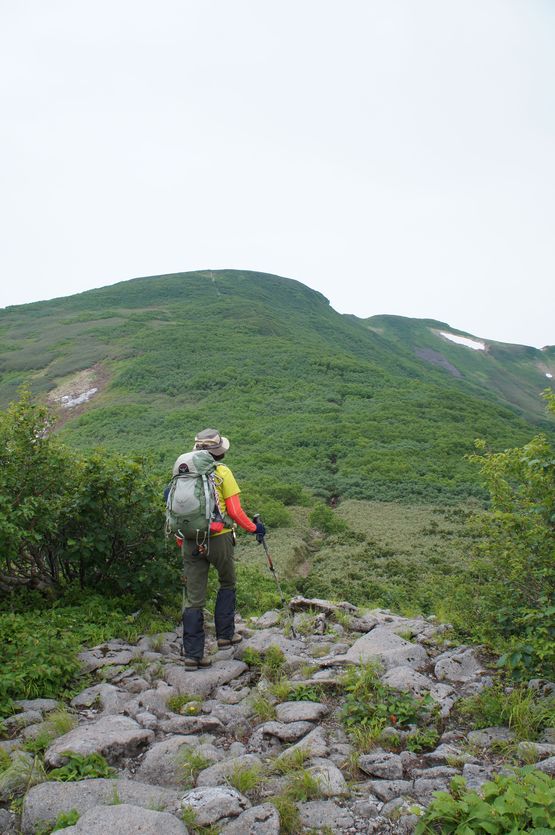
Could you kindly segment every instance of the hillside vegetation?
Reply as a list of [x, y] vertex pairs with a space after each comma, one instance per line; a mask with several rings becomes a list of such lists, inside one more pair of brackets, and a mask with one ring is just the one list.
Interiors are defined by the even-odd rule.
[[[485, 494], [464, 454], [472, 451], [475, 437], [485, 437], [492, 450], [523, 443], [531, 436], [530, 421], [540, 420], [539, 396], [527, 412], [517, 407], [532, 400], [529, 372], [520, 377], [511, 365], [510, 382], [520, 393], [511, 406], [486, 379], [480, 389], [476, 374], [457, 377], [417, 356], [409, 339], [334, 311], [323, 296], [294, 281], [268, 275], [230, 271], [213, 271], [137, 279], [75, 296], [8, 309], [0, 313], [0, 398], [6, 406], [24, 382], [40, 397], [58, 398], [78, 387], [95, 392], [82, 405], [60, 411], [58, 427], [66, 443], [85, 451], [100, 446], [117, 452], [149, 454], [157, 472], [162, 476], [201, 426], [218, 426], [232, 440], [231, 462], [247, 492], [278, 496], [290, 489], [303, 489], [333, 504], [344, 499], [418, 502], [456, 501]], [[473, 361], [467, 348], [448, 344], [445, 351], [457, 354], [460, 367]], [[494, 374], [505, 374], [502, 358], [497, 357]], [[537, 373], [537, 393], [546, 382], [545, 373]]]

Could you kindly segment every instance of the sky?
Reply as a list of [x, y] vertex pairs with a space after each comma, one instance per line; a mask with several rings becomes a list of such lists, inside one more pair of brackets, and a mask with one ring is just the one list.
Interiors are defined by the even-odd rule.
[[555, 3], [551, 0], [381, 0], [94, 0], [0, 0], [0, 307], [67, 295], [134, 277], [200, 269], [235, 268], [274, 273], [296, 279], [325, 294], [337, 311], [365, 316], [384, 313], [437, 319], [479, 337], [538, 346], [555, 343]]

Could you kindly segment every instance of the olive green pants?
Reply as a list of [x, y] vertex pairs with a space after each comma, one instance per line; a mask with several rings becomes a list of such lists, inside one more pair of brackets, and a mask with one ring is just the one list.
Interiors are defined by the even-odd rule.
[[217, 570], [220, 588], [233, 590], [236, 584], [235, 566], [233, 557], [234, 553], [233, 535], [230, 531], [210, 538], [209, 545], [209, 554], [193, 556], [193, 552], [197, 547], [194, 541], [185, 540], [183, 545], [184, 565], [184, 573], [186, 584], [186, 593], [187, 597], [186, 608], [192, 608], [203, 609], [206, 601], [208, 574], [211, 564]]

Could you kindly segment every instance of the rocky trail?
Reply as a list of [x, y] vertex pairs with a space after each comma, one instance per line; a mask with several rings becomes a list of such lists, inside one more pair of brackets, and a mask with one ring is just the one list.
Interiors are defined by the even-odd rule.
[[[44, 764], [33, 769], [35, 758], [28, 745], [50, 727], [49, 716], [61, 706], [54, 700], [40, 699], [19, 702], [21, 712], [8, 719], [8, 737], [0, 745], [13, 761], [28, 765], [32, 773], [23, 801], [13, 802], [13, 787], [0, 782], [0, 833], [46, 833], [61, 814], [73, 811], [75, 822], [63, 830], [69, 835], [126, 834], [277, 835], [281, 832], [366, 833], [411, 833], [434, 791], [447, 789], [454, 775], [464, 775], [469, 787], [479, 787], [495, 773], [508, 768], [502, 745], [512, 742], [513, 732], [506, 726], [470, 731], [459, 718], [456, 702], [492, 684], [492, 673], [478, 648], [453, 645], [448, 628], [432, 619], [399, 617], [381, 609], [362, 614], [352, 604], [295, 598], [289, 603], [298, 638], [292, 638], [288, 617], [275, 610], [236, 625], [244, 640], [232, 649], [218, 651], [213, 634], [207, 644], [214, 665], [192, 673], [183, 670], [179, 631], [140, 639], [136, 646], [115, 640], [83, 652], [80, 657], [91, 684], [67, 706], [75, 725], [46, 746]], [[421, 708], [422, 718], [415, 724], [391, 713], [374, 741], [361, 725], [345, 726], [345, 703], [357, 698], [344, 679], [350, 669], [351, 680], [370, 663], [377, 664], [376, 682], [399, 697], [399, 712], [407, 706], [407, 692]], [[555, 775], [555, 729], [546, 729], [539, 741], [520, 742], [512, 748], [527, 762], [550, 775]], [[107, 776], [65, 781], [49, 779], [49, 772], [73, 761], [84, 763], [101, 754], [113, 769]]]

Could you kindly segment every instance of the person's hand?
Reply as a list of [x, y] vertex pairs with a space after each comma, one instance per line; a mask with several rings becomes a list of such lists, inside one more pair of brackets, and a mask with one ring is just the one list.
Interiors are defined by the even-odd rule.
[[266, 535], [266, 529], [263, 523], [257, 520], [256, 525], [256, 529], [253, 533], [257, 541], [257, 542], [261, 543]]

